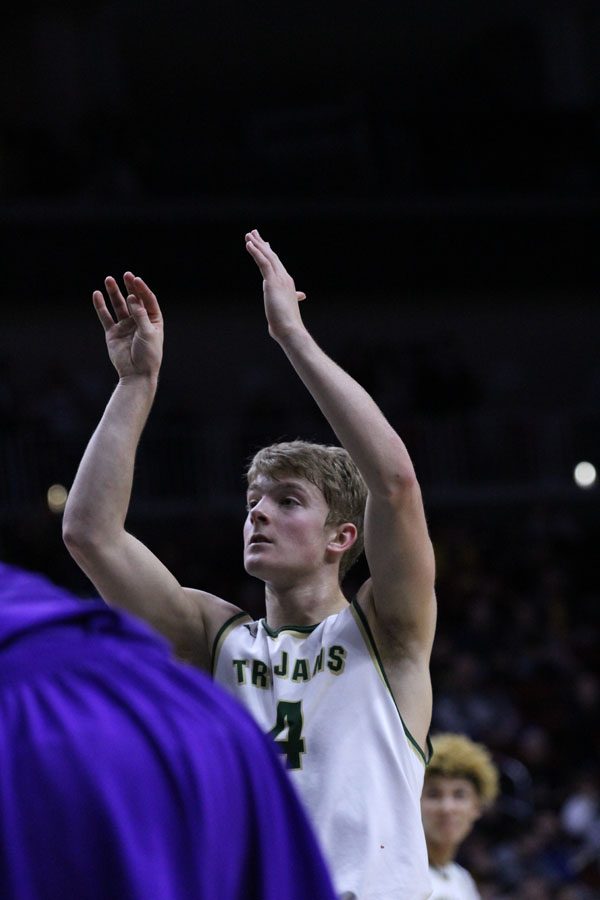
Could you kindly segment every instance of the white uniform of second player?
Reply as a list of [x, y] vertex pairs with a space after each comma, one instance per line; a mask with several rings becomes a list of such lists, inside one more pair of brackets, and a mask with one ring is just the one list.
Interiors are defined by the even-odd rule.
[[433, 888], [430, 900], [482, 900], [473, 879], [466, 869], [454, 862], [450, 862], [446, 865], [438, 867], [431, 866], [430, 872]]

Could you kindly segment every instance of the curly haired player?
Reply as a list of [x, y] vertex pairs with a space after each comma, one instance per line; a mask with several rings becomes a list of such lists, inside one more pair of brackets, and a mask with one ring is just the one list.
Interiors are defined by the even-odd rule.
[[498, 793], [498, 771], [485, 747], [474, 742], [464, 735], [445, 733], [432, 738], [434, 755], [426, 772], [421, 804], [432, 881], [434, 890], [430, 900], [477, 900], [479, 895], [474, 881], [468, 872], [454, 861], [460, 845], [467, 836], [484, 810], [492, 805]]

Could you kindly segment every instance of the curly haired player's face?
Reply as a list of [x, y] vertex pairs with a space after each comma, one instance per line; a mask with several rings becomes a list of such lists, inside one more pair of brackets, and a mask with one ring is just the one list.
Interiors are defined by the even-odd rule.
[[280, 479], [259, 475], [248, 488], [247, 495], [248, 511], [244, 526], [244, 562], [247, 572], [265, 581], [290, 582], [321, 567], [325, 561], [328, 542], [336, 529], [325, 525], [329, 509], [322, 493], [315, 485], [303, 478], [285, 476]]
[[472, 782], [465, 778], [446, 777], [439, 775], [433, 775], [426, 778], [421, 799], [421, 809], [424, 828], [428, 842], [437, 845], [451, 845], [458, 846], [466, 837], [481, 814], [481, 806], [478, 794]]

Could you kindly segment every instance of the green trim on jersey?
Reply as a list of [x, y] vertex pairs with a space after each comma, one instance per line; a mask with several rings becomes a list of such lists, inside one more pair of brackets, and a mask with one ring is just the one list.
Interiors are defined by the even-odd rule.
[[211, 665], [211, 673], [214, 678], [215, 675], [218, 656], [224, 641], [227, 636], [239, 619], [244, 618], [252, 619], [249, 613], [241, 611], [225, 621], [218, 631], [213, 643]]
[[391, 696], [399, 716], [403, 729], [411, 747], [418, 755], [421, 761], [427, 766], [431, 759], [433, 751], [429, 735], [427, 737], [427, 755], [423, 750], [407, 728], [397, 704], [370, 627], [364, 612], [356, 600], [352, 600], [350, 606], [352, 613], [368, 648], [376, 668]]
[[276, 638], [283, 632], [289, 632], [293, 636], [304, 637], [316, 629], [321, 622], [314, 625], [304, 626], [286, 625], [276, 629], [271, 628], [267, 623], [265, 618], [260, 620], [268, 636], [272, 638]]

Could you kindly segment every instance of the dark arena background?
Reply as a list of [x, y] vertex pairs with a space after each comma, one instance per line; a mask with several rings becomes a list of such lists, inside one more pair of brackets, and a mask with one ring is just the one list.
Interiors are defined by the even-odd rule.
[[[244, 250], [244, 232], [256, 226], [274, 245], [308, 298], [302, 312], [319, 342], [371, 392], [409, 447], [422, 487], [437, 559], [439, 622], [433, 657], [434, 730], [461, 731], [489, 746], [502, 773], [502, 797], [462, 848], [461, 859], [477, 879], [484, 900], [593, 900], [600, 897], [600, 672], [598, 667], [600, 494], [595, 472], [600, 466], [600, 5], [586, 0], [341, 3], [125, 2], [73, 4], [27, 0], [4, 12], [0, 40], [0, 245], [0, 559], [42, 572], [83, 596], [93, 593], [61, 542], [61, 511], [79, 459], [116, 380], [90, 298], [105, 276], [130, 269], [146, 278], [159, 297], [166, 323], [165, 359], [157, 403], [141, 444], [128, 527], [168, 564], [181, 582], [207, 589], [260, 615], [263, 589], [242, 571], [243, 467], [255, 448], [279, 438], [334, 439], [278, 348], [267, 336], [258, 274]], [[349, 595], [365, 570], [348, 576]]]

